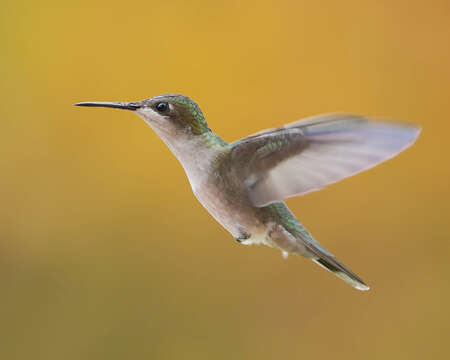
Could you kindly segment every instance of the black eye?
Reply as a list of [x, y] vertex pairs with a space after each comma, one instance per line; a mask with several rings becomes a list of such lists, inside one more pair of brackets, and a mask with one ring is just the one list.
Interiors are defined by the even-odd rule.
[[157, 103], [155, 107], [158, 112], [162, 113], [166, 112], [169, 108], [169, 106], [167, 102], [160, 102], [158, 103]]

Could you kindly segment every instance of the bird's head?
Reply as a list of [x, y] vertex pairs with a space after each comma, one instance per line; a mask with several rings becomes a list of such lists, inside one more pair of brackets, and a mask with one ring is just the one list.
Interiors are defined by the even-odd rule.
[[191, 99], [183, 95], [175, 94], [167, 94], [150, 98], [136, 102], [83, 102], [74, 104], [78, 106], [105, 107], [116, 108], [134, 111], [158, 132], [188, 132], [194, 135], [200, 135], [210, 130], [198, 105]]

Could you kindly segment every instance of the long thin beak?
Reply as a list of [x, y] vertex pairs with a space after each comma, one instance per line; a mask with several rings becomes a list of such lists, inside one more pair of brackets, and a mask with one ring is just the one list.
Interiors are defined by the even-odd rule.
[[135, 102], [81, 102], [73, 105], [77, 106], [98, 107], [105, 107], [122, 109], [131, 110], [136, 110], [140, 108], [141, 106], [139, 103]]

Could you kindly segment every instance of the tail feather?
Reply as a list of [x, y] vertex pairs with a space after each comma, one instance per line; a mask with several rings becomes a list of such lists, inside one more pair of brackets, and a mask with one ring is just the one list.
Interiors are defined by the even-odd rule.
[[296, 239], [311, 253], [311, 257], [313, 261], [322, 267], [331, 272], [358, 290], [369, 290], [369, 286], [367, 286], [361, 278], [360, 278], [338, 260], [313, 238], [311, 234], [300, 224], [301, 230], [296, 230]]
[[282, 202], [277, 205], [274, 204], [270, 206], [278, 211], [281, 219], [283, 219], [284, 224], [275, 226], [269, 234], [271, 243], [282, 250], [307, 257], [334, 274], [358, 290], [369, 290], [369, 286], [361, 279], [349, 269], [339, 261], [316, 240], [312, 236], [303, 225], [301, 225], [295, 217]]
[[359, 290], [365, 291], [371, 288], [365, 284], [364, 281], [355, 274], [336, 259], [333, 257], [327, 256], [325, 257], [312, 260], [322, 267], [331, 272], [355, 288]]

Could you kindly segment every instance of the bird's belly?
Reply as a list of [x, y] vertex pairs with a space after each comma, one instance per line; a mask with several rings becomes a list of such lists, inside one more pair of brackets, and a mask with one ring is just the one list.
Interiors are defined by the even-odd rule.
[[267, 216], [268, 208], [259, 208], [255, 207], [247, 200], [245, 196], [227, 196], [226, 192], [217, 192], [214, 188], [202, 187], [202, 191], [194, 191], [197, 198], [206, 209], [225, 229], [229, 231], [236, 240], [245, 245], [262, 244], [279, 249], [286, 253], [293, 253], [311, 258], [311, 255], [305, 247], [297, 241], [295, 237], [285, 229], [284, 225], [278, 221], [276, 216]]
[[249, 202], [242, 198], [231, 196], [223, 192], [217, 191], [217, 189], [211, 189], [204, 185], [200, 191], [193, 191], [199, 201], [212, 216], [236, 239], [242, 239], [242, 244], [259, 243], [265, 242], [264, 241], [267, 230], [265, 225], [258, 219], [258, 208], [253, 207]]

